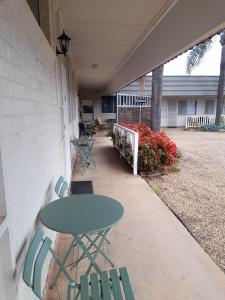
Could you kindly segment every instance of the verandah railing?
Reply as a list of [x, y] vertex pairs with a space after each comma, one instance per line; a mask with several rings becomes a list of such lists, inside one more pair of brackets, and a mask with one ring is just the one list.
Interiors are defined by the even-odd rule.
[[146, 107], [150, 107], [151, 105], [151, 97], [147, 96], [134, 95], [130, 94], [122, 94], [118, 93], [117, 96], [117, 106], [128, 107], [141, 107], [139, 106]]
[[146, 123], [146, 119], [147, 119], [147, 123], [150, 122], [151, 97], [147, 96], [136, 95], [128, 94], [122, 94], [118, 93], [117, 96], [117, 123], [123, 122], [134, 123]]
[[133, 175], [137, 175], [138, 169], [138, 133], [127, 128], [116, 123], [115, 122], [113, 127], [114, 137], [114, 144], [115, 148], [119, 151], [120, 155], [125, 158], [128, 163], [133, 169]]
[[[205, 125], [214, 124], [215, 122], [215, 115], [196, 115], [192, 116], [187, 116], [186, 119], [186, 128], [197, 127], [201, 127]], [[225, 115], [222, 115], [221, 118], [221, 123], [224, 124], [225, 124]]]

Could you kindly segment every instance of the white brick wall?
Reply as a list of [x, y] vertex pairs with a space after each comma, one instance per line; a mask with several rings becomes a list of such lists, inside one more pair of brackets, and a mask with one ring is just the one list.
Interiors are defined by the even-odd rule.
[[[62, 154], [60, 136], [59, 95], [57, 95], [57, 78], [59, 78], [56, 67], [57, 61], [54, 53], [24, 0], [0, 0], [0, 144], [2, 156], [2, 169], [4, 180], [5, 199], [7, 212], [7, 222], [9, 231], [10, 245], [13, 273], [18, 267], [17, 258], [28, 232], [31, 232], [40, 209], [44, 204], [56, 198], [53, 190], [57, 177], [61, 174]], [[77, 120], [66, 125], [67, 132], [64, 144], [68, 144], [69, 140], [77, 129]], [[68, 146], [66, 155], [70, 158], [70, 153]], [[77, 90], [73, 89], [75, 95]]]

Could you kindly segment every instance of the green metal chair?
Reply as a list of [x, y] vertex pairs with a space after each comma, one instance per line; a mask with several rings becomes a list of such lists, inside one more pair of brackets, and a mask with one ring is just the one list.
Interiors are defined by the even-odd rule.
[[81, 161], [82, 159], [82, 164], [84, 165], [86, 169], [91, 168], [96, 168], [95, 162], [94, 159], [94, 155], [91, 151], [87, 149], [79, 148], [79, 154]]
[[60, 190], [64, 181], [65, 180], [63, 176], [61, 175], [58, 179], [55, 186], [55, 191], [58, 196], [59, 194]]
[[107, 271], [101, 272], [100, 276], [95, 273], [90, 274], [90, 278], [86, 275], [80, 277], [80, 284], [76, 283], [66, 270], [57, 254], [51, 248], [52, 241], [48, 237], [44, 237], [43, 231], [39, 228], [38, 228], [28, 250], [25, 261], [23, 273], [23, 281], [32, 289], [34, 293], [39, 299], [43, 299], [43, 291], [41, 282], [43, 266], [48, 253], [51, 253], [53, 258], [68, 280], [67, 300], [74, 300], [79, 298], [82, 300], [112, 300], [110, 299], [119, 300], [133, 300], [135, 299], [133, 294], [129, 278], [127, 271], [124, 267], [119, 269], [119, 276], [116, 269], [111, 269], [108, 274]]
[[75, 139], [71, 140], [71, 143], [76, 147], [77, 151], [77, 158], [76, 163], [80, 165], [84, 171], [87, 169], [92, 168], [96, 168], [95, 162], [94, 159], [94, 153], [92, 152], [92, 148], [94, 143], [94, 139], [81, 138], [79, 139]]
[[78, 145], [76, 146], [77, 150], [77, 157], [76, 164], [79, 164], [80, 166], [83, 170], [84, 172], [87, 169], [96, 168], [95, 162], [94, 159], [94, 154], [86, 147], [87, 148], [80, 146], [82, 145]]
[[113, 269], [108, 272], [107, 271], [101, 272], [100, 276], [95, 273], [90, 274], [90, 276], [85, 275], [80, 277], [80, 286], [78, 290], [71, 284], [69, 283], [67, 291], [67, 300], [73, 300], [78, 299], [79, 295], [81, 300], [135, 300], [128, 274], [127, 269], [124, 267], [119, 269], [119, 274], [116, 269]]
[[41, 282], [43, 266], [48, 253], [51, 253], [55, 261], [64, 274], [67, 278], [71, 285], [78, 288], [80, 286], [75, 283], [73, 279], [65, 269], [60, 259], [54, 251], [52, 250], [51, 245], [52, 241], [48, 237], [44, 237], [44, 232], [39, 228], [38, 228], [28, 250], [25, 261], [23, 272], [23, 279], [26, 284], [32, 289], [34, 293], [39, 299], [43, 299], [42, 284]]
[[70, 194], [71, 194], [69, 187], [69, 185], [65, 180], [62, 185], [58, 195], [60, 199], [61, 198], [64, 197], [67, 191], [67, 195]]
[[55, 191], [56, 193], [59, 197], [60, 198], [64, 197], [67, 191], [67, 194], [71, 194], [71, 193], [68, 182], [65, 179], [62, 175], [61, 175], [58, 180], [55, 187]]

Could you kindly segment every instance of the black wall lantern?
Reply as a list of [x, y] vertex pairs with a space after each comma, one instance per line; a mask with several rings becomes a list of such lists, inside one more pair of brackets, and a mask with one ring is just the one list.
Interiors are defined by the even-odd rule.
[[66, 34], [64, 30], [63, 29], [63, 33], [57, 38], [59, 41], [61, 50], [58, 50], [57, 46], [56, 49], [56, 55], [63, 54], [65, 56], [69, 49], [69, 41], [71, 40]]

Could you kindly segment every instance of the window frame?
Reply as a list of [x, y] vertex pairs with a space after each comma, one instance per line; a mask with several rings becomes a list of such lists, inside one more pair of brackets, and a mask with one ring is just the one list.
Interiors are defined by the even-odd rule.
[[[205, 115], [214, 115], [215, 109], [215, 105], [214, 100], [206, 100], [205, 102]], [[213, 107], [211, 108], [213, 108], [212, 113], [208, 113], [206, 110], [207, 108], [209, 111], [209, 107], [211, 106], [207, 107], [207, 103], [209, 103], [210, 101]]]
[[[199, 101], [195, 100], [178, 100], [178, 116], [182, 116], [195, 115], [197, 114], [197, 102]], [[192, 104], [190, 103], [194, 103], [194, 113], [188, 113], [188, 110], [191, 108], [189, 107], [188, 109], [188, 105]], [[181, 103], [184, 104], [186, 104], [185, 111], [187, 112], [183, 112], [182, 109], [183, 108], [180, 108]]]
[[[101, 113], [105, 114], [109, 114], [116, 113], [117, 109], [117, 100], [116, 96], [101, 96]], [[106, 110], [107, 106], [103, 106], [109, 104], [108, 106], [108, 110], [107, 108]]]
[[84, 104], [82, 105], [83, 113], [86, 114], [93, 114], [94, 113], [94, 109], [93, 104]]
[[40, 11], [40, 1], [38, 0], [27, 0], [27, 3], [31, 10], [33, 15], [38, 23], [40, 27], [41, 22]]
[[[179, 100], [178, 103], [178, 116], [186, 116], [187, 114], [187, 100]], [[181, 104], [184, 105], [182, 104], [186, 104], [185, 111], [186, 109], [186, 113], [183, 113], [183, 107], [180, 107]]]
[[[40, 28], [47, 40], [50, 45], [51, 45], [51, 29], [50, 22], [51, 18], [50, 13], [50, 1], [48, 0], [25, 0], [31, 11]], [[43, 4], [42, 2], [44, 2], [44, 6]]]

